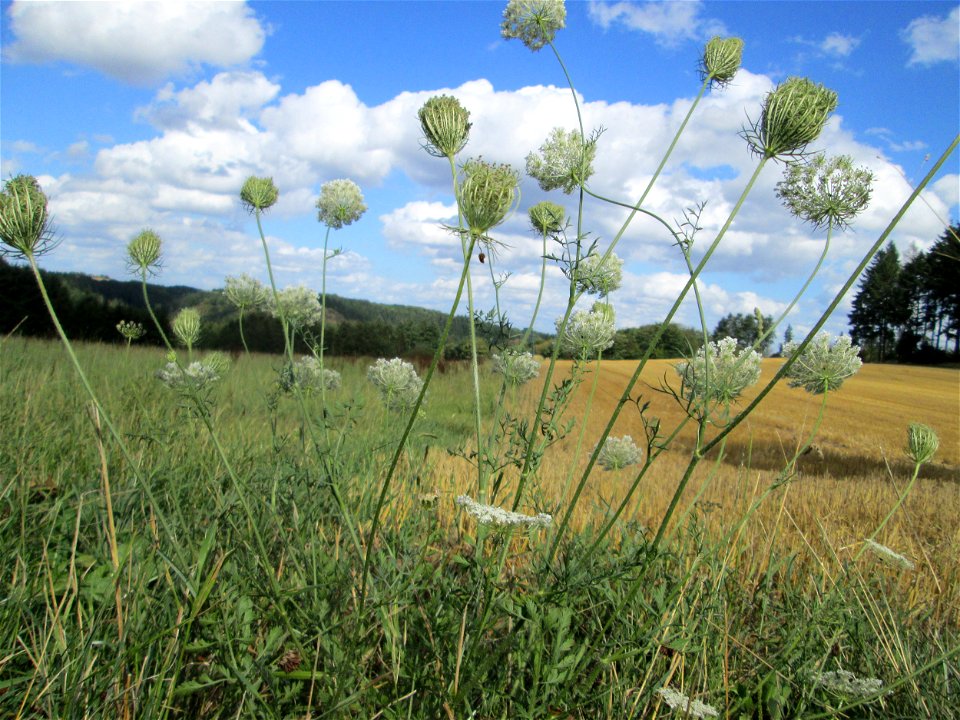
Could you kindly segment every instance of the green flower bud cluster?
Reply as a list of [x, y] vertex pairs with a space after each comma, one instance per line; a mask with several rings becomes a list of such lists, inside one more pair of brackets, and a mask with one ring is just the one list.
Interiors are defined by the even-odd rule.
[[743, 134], [754, 152], [764, 158], [787, 158], [803, 154], [807, 145], [819, 137], [830, 115], [837, 108], [837, 93], [806, 78], [791, 77], [776, 87], [765, 99], [760, 120], [750, 128], [744, 130]]
[[296, 330], [314, 325], [322, 320], [322, 308], [317, 295], [314, 291], [302, 285], [288, 287], [278, 292], [276, 298], [270, 298], [268, 306], [271, 313], [274, 317], [286, 321], [290, 327]]
[[565, 226], [566, 218], [566, 211], [562, 206], [548, 201], [543, 201], [531, 207], [528, 211], [530, 221], [532, 226], [537, 232], [547, 235], [555, 235], [561, 232]]
[[234, 306], [243, 311], [263, 309], [269, 304], [270, 291], [258, 280], [246, 274], [242, 274], [238, 277], [230, 276], [225, 278], [224, 295]]
[[[807, 345], [802, 354], [786, 373], [790, 387], [803, 387], [807, 392], [818, 394], [839, 389], [844, 380], [855, 374], [863, 365], [859, 357], [860, 347], [852, 344], [848, 336], [840, 336], [831, 345], [831, 336], [827, 333], [821, 333]], [[798, 347], [797, 343], [790, 342], [784, 344], [783, 351], [784, 356], [792, 356]]]
[[597, 457], [597, 463], [606, 470], [613, 471], [637, 464], [642, 460], [643, 452], [635, 443], [630, 435], [625, 435], [619, 438], [609, 436], [605, 441]]
[[7, 254], [29, 258], [38, 256], [52, 249], [55, 243], [47, 208], [47, 198], [36, 179], [29, 175], [18, 175], [6, 181], [0, 196], [0, 243], [7, 248], [0, 247], [0, 256]]
[[701, 76], [703, 80], [709, 79], [712, 85], [725, 86], [731, 81], [741, 66], [744, 41], [736, 37], [724, 38], [716, 36], [707, 41], [700, 65]]
[[508, 385], [518, 386], [526, 383], [534, 379], [539, 375], [540, 363], [530, 352], [520, 352], [514, 349], [507, 349], [501, 353], [492, 355], [493, 373], [502, 374]]
[[595, 158], [599, 133], [595, 133], [590, 139], [585, 141], [578, 130], [567, 131], [558, 127], [553, 129], [547, 139], [539, 148], [539, 153], [530, 152], [526, 159], [526, 173], [537, 180], [541, 190], [548, 191], [561, 188], [568, 195], [575, 189], [585, 184], [594, 172], [592, 165]]
[[172, 325], [173, 333], [188, 350], [192, 348], [199, 340], [201, 336], [201, 320], [199, 312], [193, 308], [184, 308], [175, 316]]
[[563, 0], [510, 0], [505, 10], [501, 28], [502, 37], [506, 39], [520, 39], [526, 47], [535, 52], [553, 40], [557, 31], [565, 27], [566, 12]]
[[783, 180], [777, 184], [775, 192], [790, 212], [797, 218], [809, 222], [815, 227], [834, 226], [842, 228], [846, 226], [868, 205], [871, 195], [873, 174], [865, 168], [854, 168], [850, 156], [839, 156], [828, 159], [821, 154], [804, 163], [792, 163], [786, 166]]
[[121, 320], [116, 327], [121, 336], [127, 340], [128, 344], [133, 341], [140, 339], [145, 333], [145, 327], [140, 323], [135, 321]]
[[458, 200], [465, 223], [473, 235], [481, 237], [487, 234], [489, 230], [503, 222], [507, 214], [515, 207], [519, 197], [519, 175], [510, 165], [489, 163], [480, 159], [470, 159], [462, 167], [463, 179], [459, 186]]
[[748, 347], [738, 351], [737, 339], [726, 337], [717, 342], [711, 342], [699, 350], [693, 359], [685, 362], [678, 363], [675, 369], [682, 381], [681, 396], [688, 400], [705, 403], [712, 402], [723, 405], [728, 405], [741, 395], [744, 389], [759, 381], [762, 356]]
[[144, 229], [129, 242], [127, 247], [128, 263], [132, 271], [143, 273], [154, 273], [159, 267], [162, 243], [161, 238], [153, 231], [149, 229]]
[[602, 254], [596, 253], [583, 258], [577, 265], [576, 276], [577, 289], [583, 293], [595, 294], [601, 297], [605, 297], [621, 287], [623, 260], [611, 252], [604, 260]]
[[351, 224], [360, 218], [367, 209], [361, 190], [355, 182], [347, 179], [340, 179], [327, 182], [322, 185], [320, 195], [316, 203], [319, 222], [333, 229], [339, 229]]
[[468, 141], [471, 124], [469, 120], [470, 114], [455, 97], [443, 95], [430, 98], [417, 113], [425, 140], [423, 147], [430, 155], [452, 159], [464, 148]]
[[413, 407], [423, 387], [423, 381], [417, 374], [413, 365], [398, 358], [388, 360], [381, 358], [368, 368], [367, 377], [379, 391], [387, 407], [394, 410], [407, 410]]
[[241, 201], [249, 212], [254, 213], [265, 211], [277, 202], [279, 195], [279, 191], [272, 178], [251, 176], [243, 184], [240, 194]]

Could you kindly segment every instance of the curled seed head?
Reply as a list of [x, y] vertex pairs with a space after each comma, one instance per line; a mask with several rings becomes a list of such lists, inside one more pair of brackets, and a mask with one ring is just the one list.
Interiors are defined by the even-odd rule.
[[173, 332], [184, 346], [191, 347], [199, 341], [201, 333], [201, 322], [199, 312], [193, 308], [183, 308], [175, 317], [172, 324]]
[[543, 201], [530, 208], [528, 212], [531, 224], [535, 230], [542, 234], [550, 235], [554, 235], [560, 232], [564, 227], [566, 215], [565, 209], [560, 205], [547, 201]]
[[712, 85], [725, 86], [730, 82], [740, 68], [742, 60], [743, 40], [737, 37], [723, 38], [715, 36], [707, 42], [701, 61], [701, 77], [705, 80], [709, 79]]
[[278, 189], [270, 177], [262, 177], [250, 176], [245, 182], [240, 193], [241, 201], [250, 213], [265, 211], [277, 202], [279, 195]]
[[508, 165], [489, 163], [480, 159], [467, 160], [462, 169], [464, 178], [459, 187], [459, 203], [467, 226], [474, 235], [483, 236], [492, 228], [501, 223], [518, 202], [518, 192], [519, 174]]
[[457, 155], [467, 144], [471, 125], [469, 118], [470, 114], [455, 97], [443, 95], [430, 98], [417, 112], [425, 140], [424, 148], [431, 156], [452, 158]]
[[830, 115], [837, 108], [837, 93], [806, 78], [792, 77], [777, 86], [765, 99], [760, 120], [742, 133], [755, 153], [765, 158], [787, 158], [803, 154], [805, 147], [820, 135]]
[[158, 234], [149, 229], [144, 229], [129, 242], [127, 247], [128, 263], [134, 271], [154, 273], [159, 267], [162, 242]]
[[0, 256], [7, 253], [24, 257], [34, 257], [52, 249], [55, 245], [47, 208], [47, 198], [36, 179], [29, 175], [18, 175], [6, 181], [0, 196], [0, 242], [7, 248], [0, 248]]
[[916, 464], [923, 464], [929, 462], [934, 456], [939, 447], [939, 439], [935, 431], [928, 426], [918, 423], [911, 423], [908, 428], [908, 439], [907, 454]]

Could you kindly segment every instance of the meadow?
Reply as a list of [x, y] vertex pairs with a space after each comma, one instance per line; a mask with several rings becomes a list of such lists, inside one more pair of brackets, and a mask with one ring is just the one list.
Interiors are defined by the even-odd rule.
[[[40, 273], [40, 260], [58, 246], [46, 195], [34, 175], [16, 175], [0, 191], [0, 252], [28, 266], [61, 342], [26, 340], [11, 332], [0, 343], [0, 716], [19, 718], [689, 718], [955, 718], [960, 704], [957, 370], [867, 366], [851, 338], [821, 332], [906, 213], [960, 144], [960, 134], [945, 148], [847, 275], [797, 341], [785, 341], [781, 360], [762, 360], [761, 353], [823, 268], [831, 243], [870, 203], [873, 175], [846, 156], [830, 157], [812, 148], [838, 104], [837, 93], [807, 78], [789, 77], [746, 112], [741, 137], [755, 165], [722, 224], [700, 222], [708, 197], [661, 217], [644, 204], [708, 92], [722, 92], [741, 68], [743, 39], [711, 37], [698, 63], [701, 86], [639, 198], [603, 198], [590, 183], [602, 130], [586, 131], [576, 89], [553, 39], [567, 21], [562, 0], [509, 0], [500, 33], [535, 52], [548, 47], [567, 79], [579, 127], [555, 129], [526, 159], [526, 172], [544, 193], [563, 192], [576, 211], [546, 199], [525, 209], [542, 251], [539, 293], [531, 317], [512, 327], [499, 295], [511, 269], [499, 267], [497, 228], [521, 206], [519, 170], [463, 154], [474, 123], [457, 97], [434, 95], [417, 112], [424, 151], [448, 169], [458, 220], [446, 227], [464, 264], [430, 361], [418, 368], [398, 357], [348, 361], [327, 356], [327, 262], [339, 254], [330, 236], [368, 211], [358, 184], [346, 178], [323, 183], [314, 209], [324, 233], [320, 289], [276, 286], [265, 222], [281, 191], [270, 177], [233, 178], [262, 245], [268, 283], [245, 274], [223, 280], [244, 352], [231, 357], [203, 350], [203, 308], [183, 307], [167, 325], [154, 312], [147, 281], [168, 261], [160, 235], [145, 227], [125, 247], [150, 324], [125, 319], [116, 326], [126, 346], [71, 343]], [[710, 337], [701, 292], [705, 270], [767, 166], [785, 171], [774, 192], [792, 215], [817, 229], [823, 248], [805, 283], [775, 319], [756, 310], [750, 336]], [[603, 362], [616, 334], [615, 297], [625, 277], [616, 244], [639, 215], [653, 221], [690, 276], [634, 362]], [[531, 353], [550, 262], [560, 270], [568, 301], [541, 359]], [[696, 304], [699, 328], [683, 336], [688, 354], [676, 363], [650, 360], [684, 302]], [[255, 310], [272, 315], [283, 335], [283, 355], [251, 355], [243, 322]], [[457, 314], [466, 316], [468, 361], [443, 361]], [[494, 308], [475, 307], [475, 287], [490, 271]], [[619, 231], [600, 242], [594, 213], [623, 219]], [[135, 346], [147, 331], [164, 343], [164, 352]]]
[[[311, 460], [295, 399], [275, 394], [280, 358], [256, 355], [237, 357], [211, 399], [213, 424], [252, 507], [246, 517], [210, 437], [193, 411], [153, 375], [166, 361], [158, 349], [81, 344], [77, 355], [145, 472], [141, 479], [107, 442], [59, 343], [9, 337], [0, 351], [0, 535], [4, 547], [0, 620], [0, 709], [10, 717], [665, 717], [672, 712], [655, 690], [673, 685], [731, 717], [957, 717], [960, 517], [955, 370], [868, 365], [832, 398], [812, 452], [802, 458], [795, 477], [770, 493], [754, 512], [749, 507], [770, 487], [818, 410], [803, 391], [778, 387], [691, 483], [665, 546], [651, 551], [650, 538], [682, 473], [685, 437], [679, 437], [598, 552], [586, 549], [633, 475], [629, 469], [595, 473], [556, 563], [543, 579], [542, 564], [551, 529], [488, 534], [453, 503], [472, 487], [469, 365], [452, 365], [435, 379], [389, 498], [373, 558], [369, 601], [359, 608], [358, 579], [375, 496], [398, 434], [397, 415], [384, 407], [364, 373], [372, 360], [330, 361], [344, 377], [328, 404], [337, 414], [336, 461], [344, 499], [360, 522], [359, 546], [341, 521], [326, 468]], [[905, 488], [911, 467], [903, 459], [906, 416], [927, 422], [941, 432], [942, 445], [878, 540], [911, 560], [909, 570], [873, 553], [853, 556]], [[557, 512], [566, 473], [590, 454], [573, 455], [573, 432], [548, 455], [527, 511]], [[586, 434], [594, 436], [636, 363], [603, 363]], [[656, 390], [673, 363], [659, 360], [645, 368], [642, 388], [666, 425], [681, 419], [675, 402]], [[883, 692], [865, 696], [816, 680], [841, 671], [883, 681]], [[496, 405], [497, 378], [484, 366], [481, 404], [492, 413]], [[528, 384], [506, 403], [529, 410], [538, 389]], [[636, 415], [623, 414], [615, 433], [643, 434]], [[571, 413], [584, 418], [589, 378], [571, 400]], [[488, 560], [506, 546], [511, 556], [499, 574]], [[765, 360], [764, 376], [782, 361]]]

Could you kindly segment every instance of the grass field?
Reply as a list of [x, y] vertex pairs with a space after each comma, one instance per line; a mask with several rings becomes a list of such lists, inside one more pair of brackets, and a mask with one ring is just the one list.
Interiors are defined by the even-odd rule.
[[[8, 337], [0, 350], [0, 578], [0, 715], [14, 717], [657, 718], [672, 715], [657, 688], [677, 688], [731, 718], [818, 717], [958, 717], [960, 678], [960, 495], [957, 370], [867, 366], [830, 398], [812, 450], [800, 459], [795, 477], [771, 489], [778, 474], [815, 423], [820, 401], [799, 390], [778, 387], [728, 440], [723, 455], [706, 458], [689, 484], [662, 549], [649, 543], [687, 462], [691, 438], [683, 434], [653, 465], [611, 536], [591, 548], [597, 529], [634, 479], [630, 469], [593, 472], [554, 561], [543, 564], [555, 530], [485, 534], [452, 500], [476, 491], [468, 368], [453, 366], [436, 378], [406, 450], [373, 548], [366, 603], [360, 600], [360, 581], [372, 511], [402, 428], [401, 416], [385, 409], [364, 376], [369, 361], [331, 362], [344, 376], [325, 413], [317, 396], [305, 398], [309, 426], [293, 397], [275, 395], [278, 358], [238, 356], [210, 398], [209, 426], [153, 376], [164, 360], [160, 350], [81, 345], [80, 360], [130, 451], [125, 458], [92, 410], [59, 344]], [[588, 372], [566, 415], [579, 421], [546, 455], [521, 511], [564, 513], [563, 489], [578, 476], [634, 363], [603, 362], [579, 452], [575, 446], [594, 377]], [[913, 466], [903, 456], [908, 421], [935, 427], [941, 447], [877, 539], [913, 565], [908, 571], [873, 553], [857, 554], [908, 485]], [[651, 362], [637, 388], [667, 429], [682, 419], [675, 401], [654, 389], [673, 373], [669, 362]], [[860, 694], [827, 681], [840, 671], [882, 680], [884, 691]], [[612, 435], [644, 436], [636, 405], [628, 405]], [[538, 388], [529, 385], [506, 397], [504, 408], [528, 414]], [[493, 380], [484, 386], [483, 417], [489, 423], [498, 404]], [[509, 504], [512, 478], [508, 471], [497, 502]], [[768, 360], [762, 374], [769, 378], [779, 361]]]

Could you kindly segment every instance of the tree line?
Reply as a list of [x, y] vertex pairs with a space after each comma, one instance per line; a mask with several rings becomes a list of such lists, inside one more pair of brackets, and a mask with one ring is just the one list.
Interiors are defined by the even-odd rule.
[[861, 347], [861, 355], [865, 361], [884, 362], [892, 361], [925, 363], [956, 362], [960, 357], [960, 225], [955, 224], [947, 228], [928, 251], [912, 251], [903, 260], [892, 242], [878, 252], [860, 280], [849, 316], [852, 340]]

